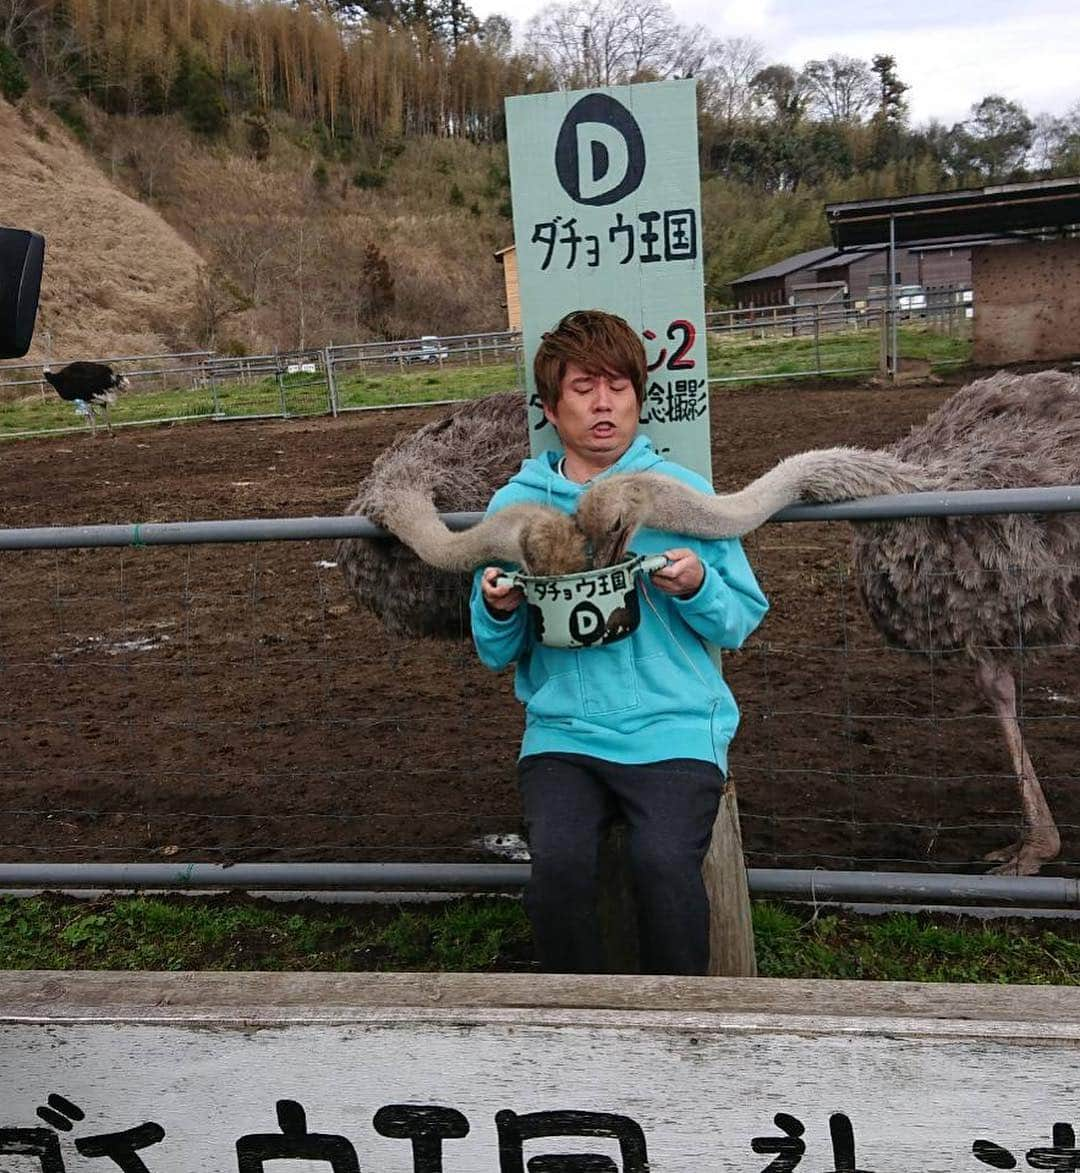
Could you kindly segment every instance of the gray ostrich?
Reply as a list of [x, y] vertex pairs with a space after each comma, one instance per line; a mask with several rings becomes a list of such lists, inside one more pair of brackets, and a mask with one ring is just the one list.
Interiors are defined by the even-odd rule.
[[[976, 685], [998, 716], [1015, 772], [1023, 806], [1019, 841], [993, 854], [1001, 872], [1032, 874], [1061, 849], [1058, 832], [1021, 737], [1011, 665], [1017, 650], [1076, 643], [1080, 634], [1080, 518], [1073, 514], [911, 519], [855, 526], [854, 556], [860, 591], [870, 617], [889, 642], [906, 648], [964, 652], [973, 661]], [[667, 477], [646, 473], [603, 477], [582, 497], [574, 520], [598, 566], [622, 558], [636, 530], [643, 526], [702, 537], [741, 537], [796, 500], [829, 501], [909, 491], [1080, 484], [1080, 379], [1053, 370], [1025, 375], [1001, 373], [960, 389], [905, 438], [882, 450], [822, 449], [793, 455], [737, 493], [712, 497]], [[487, 561], [522, 560], [522, 533], [538, 523], [535, 518], [511, 518], [503, 528], [490, 525], [480, 540], [448, 532], [434, 510], [480, 509], [525, 455], [525, 410], [520, 394], [479, 401], [446, 420], [428, 426], [380, 457], [351, 510], [384, 521], [444, 565], [464, 569]], [[399, 546], [369, 550], [377, 543], [344, 543], [342, 560], [349, 585], [394, 631], [461, 636], [467, 632], [467, 577], [428, 570]], [[567, 567], [581, 557], [580, 537], [551, 529], [544, 532], [544, 549], [565, 534]]]
[[[1077, 643], [1080, 636], [1080, 518], [1075, 514], [1013, 515], [907, 519], [855, 526], [854, 562], [867, 614], [890, 643], [907, 649], [961, 652], [973, 662], [976, 685], [998, 717], [1017, 779], [1022, 810], [1020, 840], [990, 855], [1006, 874], [1032, 874], [1060, 852], [1059, 834], [1021, 736], [1012, 666], [1018, 652]], [[830, 449], [794, 455], [737, 494], [710, 498], [677, 481], [648, 474], [607, 478], [588, 491], [578, 505], [577, 522], [603, 556], [618, 557], [640, 525], [702, 536], [734, 536], [748, 532], [780, 508], [799, 499], [840, 500], [876, 493], [1072, 485], [1080, 483], [1080, 378], [1052, 370], [1024, 375], [1003, 372], [962, 388], [903, 439], [883, 450]]]
[[[390, 517], [403, 518], [408, 529], [407, 506], [419, 490], [418, 516], [439, 527], [437, 512], [482, 512], [496, 489], [508, 480], [529, 453], [525, 397], [518, 391], [498, 393], [464, 405], [446, 417], [399, 438], [378, 457], [346, 511], [385, 526]], [[397, 540], [354, 538], [339, 542], [337, 556], [348, 586], [360, 605], [373, 612], [392, 634], [460, 639], [469, 635], [468, 602], [472, 564], [460, 565], [454, 570], [440, 569], [422, 561], [407, 544]]]

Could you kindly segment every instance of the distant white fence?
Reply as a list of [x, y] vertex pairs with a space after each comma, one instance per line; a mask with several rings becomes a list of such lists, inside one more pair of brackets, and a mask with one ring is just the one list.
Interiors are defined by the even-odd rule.
[[[208, 351], [100, 358], [126, 375], [133, 395], [142, 396], [147, 409], [119, 426], [203, 419], [221, 421], [267, 418], [288, 418], [453, 402], [463, 397], [451, 389], [444, 399], [417, 393], [415, 380], [405, 381], [400, 392], [371, 396], [372, 384], [360, 384], [388, 376], [522, 362], [522, 336], [518, 330], [342, 344], [257, 355], [221, 355]], [[776, 363], [776, 370], [710, 364], [710, 383], [864, 374], [897, 369], [902, 342], [897, 337], [897, 325], [915, 323], [935, 332], [961, 338], [969, 338], [973, 311], [970, 290], [927, 291], [914, 296], [906, 287], [893, 310], [884, 295], [860, 301], [830, 299], [812, 303], [709, 312], [705, 318], [714, 360], [730, 342], [787, 338], [802, 352]], [[18, 429], [4, 422], [4, 409], [37, 397], [55, 408], [57, 401], [39, 363], [0, 363], [0, 438], [67, 432], [85, 427], [84, 419], [58, 417], [54, 410], [48, 420]], [[841, 333], [876, 333], [881, 339], [880, 350], [862, 348], [857, 365], [837, 365], [828, 352], [827, 339]]]
[[[125, 374], [132, 392], [151, 405], [151, 410], [125, 422], [143, 424], [198, 419], [229, 420], [324, 415], [365, 409], [365, 405], [350, 402], [348, 382], [363, 378], [450, 368], [503, 364], [516, 361], [521, 354], [521, 333], [505, 331], [488, 333], [347, 344], [258, 355], [221, 355], [206, 351], [138, 356], [123, 355], [98, 358]], [[68, 362], [0, 364], [0, 434], [10, 437], [65, 432], [85, 426], [83, 419], [72, 420], [71, 426], [35, 426], [18, 430], [2, 427], [4, 405], [24, 404], [28, 398], [56, 405], [55, 393], [43, 378], [44, 366], [61, 367]], [[410, 396], [407, 392], [380, 407], [407, 407], [433, 402], [430, 398]], [[170, 401], [177, 392], [201, 392], [194, 402], [188, 393], [182, 403]], [[153, 410], [153, 396], [162, 395], [160, 410]]]

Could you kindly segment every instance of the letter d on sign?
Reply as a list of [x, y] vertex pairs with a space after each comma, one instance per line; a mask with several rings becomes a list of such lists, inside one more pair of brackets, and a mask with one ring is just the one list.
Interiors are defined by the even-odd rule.
[[587, 646], [597, 641], [604, 634], [604, 618], [600, 609], [591, 603], [583, 601], [576, 605], [571, 612], [568, 622], [570, 634], [575, 640]]
[[561, 186], [575, 202], [586, 205], [608, 205], [624, 198], [640, 187], [645, 171], [645, 153], [643, 136], [636, 120], [626, 107], [609, 95], [594, 93], [581, 98], [568, 112], [557, 137], [555, 156], [556, 171]]

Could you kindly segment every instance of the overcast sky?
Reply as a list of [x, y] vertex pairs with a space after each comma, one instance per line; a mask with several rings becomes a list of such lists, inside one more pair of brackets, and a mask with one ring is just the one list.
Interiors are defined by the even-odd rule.
[[[1045, 112], [1060, 115], [1080, 100], [1080, 0], [916, 0], [903, 3], [887, 0], [668, 0], [678, 19], [685, 24], [702, 24], [718, 37], [750, 35], [763, 44], [767, 58], [799, 68], [808, 60], [838, 53], [868, 60], [878, 52], [896, 57], [899, 77], [911, 87], [907, 95], [913, 123], [921, 123], [935, 117], [949, 125], [966, 117], [972, 104], [993, 92], [1022, 103], [1031, 115]], [[474, 0], [470, 5], [480, 18], [496, 12], [512, 16], [518, 32], [530, 16], [548, 5], [544, 0]]]

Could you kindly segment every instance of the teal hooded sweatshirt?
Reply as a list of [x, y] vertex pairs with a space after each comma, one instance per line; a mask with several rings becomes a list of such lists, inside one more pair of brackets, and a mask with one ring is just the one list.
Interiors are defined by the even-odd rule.
[[[629, 637], [605, 646], [570, 649], [547, 647], [534, 641], [524, 604], [505, 617], [495, 617], [485, 605], [480, 588], [482, 568], [475, 574], [471, 598], [472, 634], [481, 662], [496, 671], [516, 662], [515, 691], [527, 714], [521, 756], [551, 752], [576, 753], [630, 765], [680, 757], [713, 762], [727, 774], [727, 748], [739, 722], [736, 702], [706, 644], [736, 649], [760, 623], [768, 608], [738, 539], [705, 540], [645, 528], [633, 535], [633, 552], [648, 555], [683, 546], [696, 551], [705, 569], [704, 581], [692, 597], [681, 599], [660, 592], [646, 576], [639, 576], [641, 622]], [[525, 461], [518, 473], [491, 499], [488, 514], [519, 503], [541, 503], [572, 514], [586, 486], [571, 481], [557, 471], [562, 452], [548, 451]], [[702, 477], [657, 455], [647, 437], [638, 436], [617, 463], [603, 474], [649, 471], [675, 477], [702, 491], [713, 492]]]

